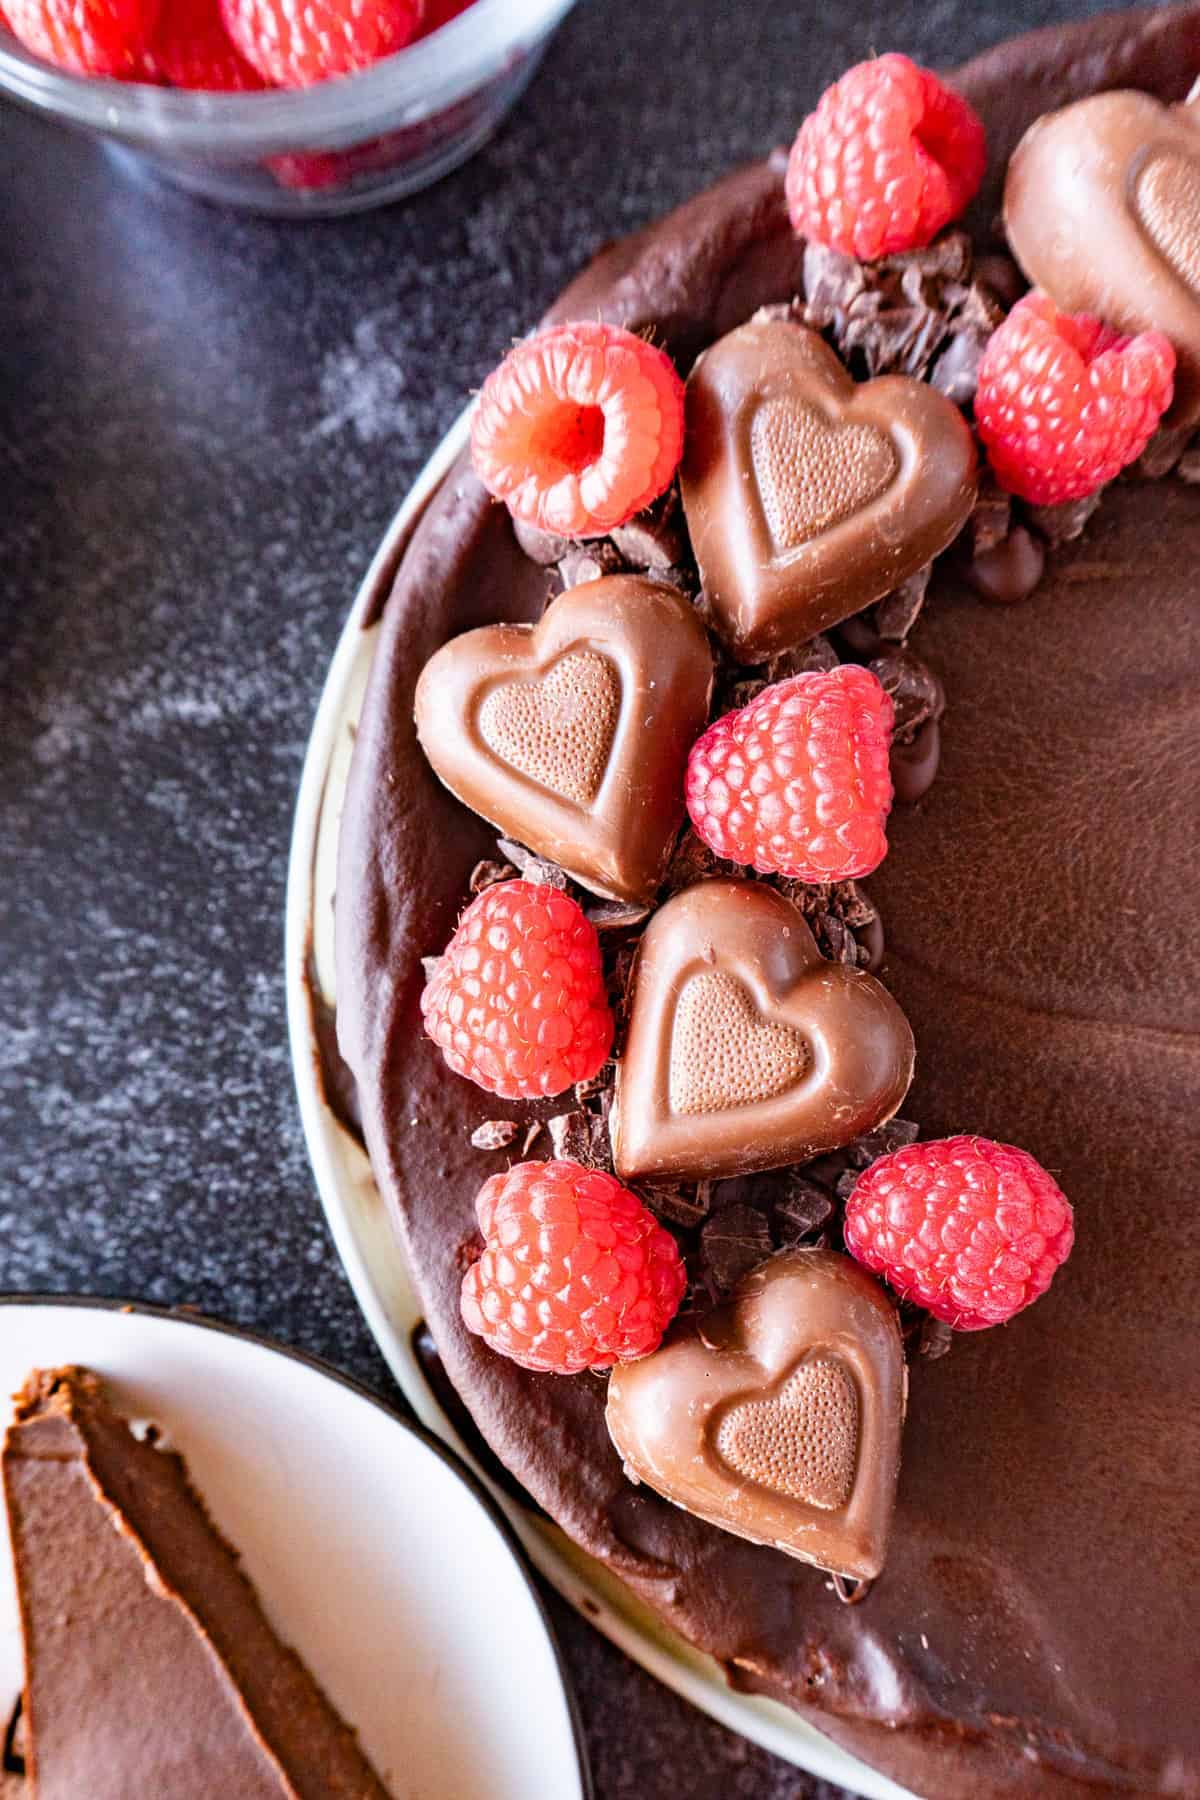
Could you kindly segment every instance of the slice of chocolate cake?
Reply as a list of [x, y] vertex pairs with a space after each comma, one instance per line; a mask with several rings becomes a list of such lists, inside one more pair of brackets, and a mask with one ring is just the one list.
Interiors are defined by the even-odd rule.
[[26, 1664], [24, 1736], [30, 1791], [40, 1800], [127, 1800], [133, 1795], [178, 1800], [387, 1800], [387, 1791], [300, 1657], [277, 1638], [234, 1551], [211, 1523], [178, 1455], [138, 1439], [106, 1400], [100, 1379], [85, 1369], [65, 1368], [29, 1376], [3, 1449], [3, 1475], [19, 1598]]

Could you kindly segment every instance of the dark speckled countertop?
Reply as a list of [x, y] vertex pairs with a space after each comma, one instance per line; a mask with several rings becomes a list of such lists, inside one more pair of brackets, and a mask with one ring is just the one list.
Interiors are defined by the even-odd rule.
[[[1012, 31], [1095, 8], [1065, 0], [867, 0], [851, 8], [790, 0], [581, 0], [515, 120], [465, 169], [409, 204], [342, 222], [295, 225], [255, 220], [137, 185], [93, 144], [0, 106], [0, 1290], [81, 1291], [193, 1306], [309, 1349], [396, 1398], [337, 1261], [315, 1194], [297, 1117], [285, 1035], [282, 953], [285, 865], [294, 795], [317, 697], [341, 623], [378, 539], [421, 464], [473, 388], [592, 250], [788, 135], [825, 82], [870, 51], [900, 47], [929, 62], [952, 63]], [[580, 1697], [600, 1800], [668, 1800], [791, 1800], [832, 1793], [693, 1713], [557, 1604], [554, 1612]]]

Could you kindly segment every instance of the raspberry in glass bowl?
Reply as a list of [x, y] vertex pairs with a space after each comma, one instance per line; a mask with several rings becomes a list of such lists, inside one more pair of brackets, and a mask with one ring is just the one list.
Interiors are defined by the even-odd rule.
[[201, 197], [265, 213], [314, 217], [364, 210], [420, 190], [463, 162], [485, 142], [520, 96], [572, 0], [396, 0], [373, 11], [352, 0], [323, 0], [330, 17], [325, 39], [340, 44], [339, 66], [325, 68], [309, 43], [279, 45], [279, 23], [296, 13], [269, 0], [221, 0], [217, 19], [197, 0], [168, 0], [88, 0], [70, 7], [57, 0], [14, 0], [0, 12], [0, 95], [101, 138], [141, 173], [158, 177]]

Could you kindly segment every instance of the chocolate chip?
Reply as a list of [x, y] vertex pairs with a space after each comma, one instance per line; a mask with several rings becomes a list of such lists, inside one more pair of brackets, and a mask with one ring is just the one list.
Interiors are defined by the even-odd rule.
[[1020, 602], [1031, 595], [1042, 577], [1045, 563], [1045, 551], [1040, 540], [1024, 527], [1018, 525], [997, 545], [975, 555], [966, 567], [966, 578], [976, 593], [989, 603], [1005, 605]]
[[499, 1119], [486, 1121], [477, 1127], [471, 1134], [470, 1141], [473, 1147], [485, 1151], [498, 1151], [508, 1146], [514, 1138], [518, 1129], [517, 1121]]
[[936, 777], [940, 761], [940, 722], [932, 717], [920, 727], [911, 742], [893, 739], [890, 762], [895, 798], [903, 804], [916, 804], [929, 792]]
[[720, 1297], [730, 1292], [740, 1279], [768, 1257], [772, 1250], [771, 1234], [765, 1214], [750, 1204], [736, 1203], [722, 1208], [707, 1219], [701, 1229], [701, 1257], [705, 1273], [715, 1294]]

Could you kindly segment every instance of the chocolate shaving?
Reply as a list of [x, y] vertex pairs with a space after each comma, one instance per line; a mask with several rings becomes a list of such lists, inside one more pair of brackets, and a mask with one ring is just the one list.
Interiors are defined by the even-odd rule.
[[926, 664], [906, 648], [896, 648], [871, 661], [869, 667], [892, 698], [895, 711], [894, 740], [904, 744], [911, 744], [922, 726], [930, 719], [940, 719], [945, 709], [945, 694], [940, 680]]
[[1007, 537], [1011, 525], [1012, 503], [1009, 495], [999, 487], [994, 475], [985, 465], [981, 473], [980, 485], [975, 505], [964, 529], [964, 537], [973, 555], [978, 556], [996, 547]]
[[512, 1120], [498, 1119], [486, 1121], [478, 1126], [471, 1134], [470, 1141], [473, 1147], [485, 1151], [498, 1151], [508, 1146], [516, 1135], [518, 1128], [517, 1122]]
[[930, 1315], [926, 1315], [921, 1327], [916, 1353], [929, 1360], [936, 1360], [946, 1355], [951, 1348], [954, 1334], [951, 1325]]
[[612, 543], [604, 539], [598, 539], [583, 545], [573, 545], [559, 560], [557, 566], [564, 590], [619, 572], [625, 567], [621, 555]]
[[1050, 545], [1055, 548], [1079, 538], [1102, 500], [1102, 488], [1083, 498], [1053, 506], [1034, 506], [1026, 504], [1024, 510], [1030, 524], [1044, 536]]
[[706, 1220], [700, 1232], [701, 1259], [704, 1273], [715, 1296], [719, 1298], [728, 1294], [741, 1278], [771, 1255], [773, 1247], [766, 1215], [756, 1207], [741, 1202], [723, 1207]]
[[706, 1181], [693, 1185], [645, 1185], [642, 1191], [647, 1204], [656, 1214], [673, 1225], [689, 1229], [699, 1226], [710, 1210], [712, 1194], [712, 1183]]
[[665, 887], [671, 895], [700, 881], [719, 875], [735, 878], [748, 878], [745, 868], [724, 861], [715, 856], [689, 826], [683, 833], [676, 846], [666, 872]]
[[800, 646], [775, 656], [765, 666], [765, 679], [767, 683], [775, 683], [801, 673], [827, 672], [839, 666], [841, 660], [831, 639], [819, 633]]
[[511, 863], [485, 859], [475, 865], [470, 878], [469, 888], [472, 895], [478, 895], [491, 886], [514, 878], [518, 871]]
[[809, 242], [804, 251], [805, 323], [830, 335], [843, 358], [870, 377], [892, 372], [920, 378], [933, 374], [934, 384], [961, 405], [973, 399], [979, 356], [1004, 311], [988, 288], [973, 279], [971, 244], [965, 233], [951, 231], [927, 247], [866, 264]]
[[612, 1173], [611, 1146], [606, 1122], [587, 1111], [581, 1109], [549, 1118], [547, 1125], [555, 1157], [576, 1162], [585, 1167]]
[[843, 1153], [854, 1168], [864, 1170], [881, 1157], [907, 1147], [918, 1140], [920, 1128], [916, 1122], [896, 1116], [882, 1124], [873, 1131], [860, 1137], [847, 1146]]
[[672, 488], [664, 498], [610, 533], [612, 544], [628, 566], [660, 578], [670, 573], [678, 573], [689, 554], [677, 492]]
[[498, 848], [524, 880], [537, 885], [546, 885], [565, 890], [569, 885], [569, 877], [558, 865], [538, 857], [526, 848], [501, 837], [498, 841]]
[[528, 1125], [521, 1149], [521, 1155], [523, 1160], [528, 1158], [530, 1152], [543, 1131], [542, 1121], [534, 1120]]
[[779, 1248], [789, 1248], [799, 1245], [821, 1230], [831, 1217], [834, 1210], [833, 1198], [827, 1190], [798, 1170], [786, 1170], [783, 1190], [773, 1202], [771, 1217], [775, 1241]]
[[582, 1105], [612, 1090], [615, 1082], [615, 1063], [610, 1060], [603, 1065], [596, 1075], [576, 1083], [574, 1089], [575, 1097]]
[[1170, 474], [1180, 462], [1192, 439], [1193, 428], [1189, 425], [1182, 427], [1160, 427], [1151, 438], [1141, 456], [1131, 467], [1129, 474], [1146, 480], [1159, 480]]
[[615, 900], [600, 900], [584, 908], [585, 915], [598, 932], [632, 929], [644, 924], [650, 915], [651, 907], [632, 902]]
[[536, 564], [547, 567], [558, 563], [573, 547], [570, 539], [546, 532], [514, 517], [513, 524], [514, 534], [521, 549]]
[[421, 963], [426, 984], [433, 980], [442, 960], [440, 956], [421, 956]]
[[932, 564], [927, 564], [878, 603], [872, 612], [874, 629], [882, 639], [903, 643], [913, 628], [923, 607], [932, 570]]

